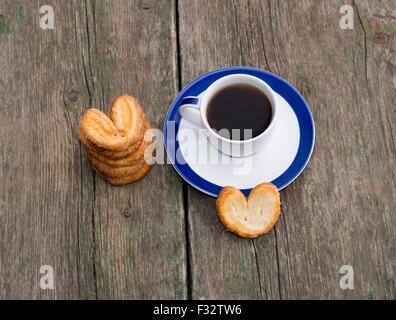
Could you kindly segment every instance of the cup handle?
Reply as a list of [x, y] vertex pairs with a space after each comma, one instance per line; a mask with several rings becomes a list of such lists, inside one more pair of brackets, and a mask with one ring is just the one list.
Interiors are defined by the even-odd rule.
[[183, 98], [181, 102], [179, 107], [179, 111], [182, 117], [189, 121], [198, 126], [202, 126], [202, 122], [200, 109], [198, 104], [199, 102], [199, 98], [191, 96], [190, 96]]

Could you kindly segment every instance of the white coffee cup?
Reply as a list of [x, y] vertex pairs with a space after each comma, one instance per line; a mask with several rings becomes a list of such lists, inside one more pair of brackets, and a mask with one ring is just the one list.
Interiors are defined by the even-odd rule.
[[[182, 117], [198, 126], [207, 130], [209, 140], [211, 144], [223, 153], [233, 157], [247, 157], [257, 152], [263, 148], [274, 126], [277, 114], [277, 106], [274, 93], [270, 86], [260, 79], [251, 75], [243, 74], [233, 74], [220, 78], [213, 83], [198, 97], [187, 97], [183, 98], [179, 107], [179, 111]], [[234, 140], [228, 139], [220, 135], [214, 130], [210, 126], [207, 119], [207, 107], [212, 97], [220, 90], [225, 87], [236, 84], [246, 84], [254, 87], [261, 91], [270, 101], [272, 109], [272, 117], [268, 126], [260, 135], [247, 140]]]

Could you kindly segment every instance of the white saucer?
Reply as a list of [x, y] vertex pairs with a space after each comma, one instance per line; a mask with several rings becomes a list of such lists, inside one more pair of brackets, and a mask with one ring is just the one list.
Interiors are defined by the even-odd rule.
[[[284, 80], [272, 74], [262, 70], [249, 68], [237, 67], [217, 70], [207, 74], [195, 80], [179, 93], [169, 110], [165, 122], [165, 144], [168, 155], [177, 172], [190, 184], [205, 193], [216, 197], [223, 186], [234, 186], [240, 189], [247, 197], [253, 187], [264, 182], [272, 182], [280, 190], [288, 185], [301, 173], [308, 161], [314, 145], [314, 129], [313, 120], [309, 109], [301, 95], [289, 84]], [[219, 78], [232, 73], [246, 73], [259, 77], [270, 85], [275, 92], [276, 97], [279, 108], [279, 114], [275, 127], [263, 149], [249, 158], [233, 158], [223, 154], [207, 142], [207, 138], [197, 126], [180, 117], [178, 110], [181, 99], [186, 96], [199, 96], [212, 83]], [[175, 134], [170, 134], [169, 125], [174, 125]]]

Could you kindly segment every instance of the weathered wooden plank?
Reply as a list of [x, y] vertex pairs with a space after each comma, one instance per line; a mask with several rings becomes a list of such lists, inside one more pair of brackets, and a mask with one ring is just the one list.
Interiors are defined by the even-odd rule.
[[[174, 2], [49, 1], [56, 11], [55, 30], [41, 30], [38, 24], [40, 3], [36, 1], [3, 1], [0, 7], [0, 101], [4, 120], [0, 130], [0, 173], [3, 183], [0, 188], [0, 298], [186, 298], [185, 253], [181, 182], [169, 166], [156, 166], [145, 180], [123, 188], [111, 187], [92, 172], [76, 135], [77, 120], [87, 106], [92, 105], [107, 112], [113, 98], [123, 92], [131, 93], [139, 99], [154, 127], [161, 127], [166, 110], [177, 90]], [[355, 30], [342, 30], [339, 26], [341, 1], [236, 1], [179, 1], [181, 76], [183, 85], [204, 72], [229, 65], [249, 65], [269, 70], [292, 82], [303, 94], [313, 111], [317, 130], [316, 148], [310, 164], [299, 179], [282, 192], [282, 215], [273, 232], [256, 240], [243, 240], [226, 232], [216, 217], [214, 200], [188, 188], [188, 212], [192, 293], [193, 298], [395, 298], [395, 195], [395, 61], [394, 10], [388, 1], [355, 1]], [[55, 290], [39, 289], [39, 267], [45, 264], [52, 265], [55, 273]], [[339, 285], [339, 267], [348, 264], [355, 269], [355, 289], [342, 291]]]
[[[0, 253], [0, 298], [23, 299], [50, 298], [73, 299], [79, 297], [79, 285], [78, 276], [83, 277], [85, 282], [93, 284], [92, 258], [88, 255], [83, 266], [79, 265], [79, 255], [88, 254], [90, 242], [78, 246], [79, 240], [90, 238], [90, 233], [84, 234], [85, 226], [80, 222], [90, 223], [92, 194], [84, 191], [93, 184], [83, 172], [80, 154], [80, 145], [75, 134], [77, 120], [83, 105], [88, 104], [88, 95], [85, 89], [79, 89], [80, 82], [83, 77], [80, 48], [75, 44], [75, 4], [66, 0], [62, 2], [47, 1], [55, 9], [55, 30], [42, 30], [39, 26], [40, 1], [1, 1], [0, 42], [0, 98], [3, 123], [0, 127], [1, 196], [0, 227], [1, 248]], [[43, 290], [39, 288], [40, 268], [43, 264], [52, 266], [54, 273], [54, 290]]]
[[[0, 284], [1, 298], [185, 298], [187, 290], [186, 281], [184, 218], [182, 207], [182, 182], [169, 166], [155, 166], [145, 180], [120, 188], [113, 187], [101, 180], [91, 169], [76, 134], [77, 121], [89, 105], [107, 112], [112, 101], [118, 94], [129, 93], [138, 98], [153, 128], [161, 128], [166, 111], [177, 91], [175, 20], [174, 2], [164, 1], [127, 2], [85, 1], [48, 2], [55, 10], [55, 30], [43, 30], [39, 28], [39, 2], [27, 2], [18, 4], [9, 1], [1, 6], [2, 16], [10, 20], [13, 26], [10, 33], [1, 23], [0, 90], [4, 123], [1, 127], [1, 178], [9, 183], [1, 185], [1, 235]], [[39, 267], [44, 264], [52, 264], [55, 274], [55, 290], [39, 290]]]
[[[180, 38], [183, 84], [201, 74], [220, 67], [240, 64], [263, 68], [278, 74], [296, 86], [304, 96], [311, 107], [316, 123], [316, 147], [310, 163], [298, 180], [281, 192], [282, 212], [275, 231], [254, 241], [260, 275], [262, 298], [278, 297], [295, 299], [308, 298], [394, 298], [395, 294], [395, 194], [395, 143], [394, 139], [395, 101], [395, 85], [394, 34], [389, 34], [388, 42], [380, 43], [382, 38], [369, 33], [368, 26], [377, 23], [377, 31], [384, 27], [375, 10], [388, 17], [388, 27], [392, 20], [392, 9], [387, 1], [360, 1], [355, 8], [355, 30], [342, 30], [339, 25], [341, 1], [270, 1], [180, 1]], [[191, 238], [192, 288], [193, 297], [226, 298], [230, 297], [245, 298], [258, 297], [258, 278], [250, 242], [225, 233], [217, 219], [213, 200], [189, 188], [189, 233]], [[355, 290], [341, 290], [339, 283], [340, 277], [339, 270], [342, 265], [351, 265], [355, 272]], [[361, 26], [370, 17], [364, 33]]]
[[[355, 25], [353, 30], [340, 29], [340, 7], [346, 3], [342, 1], [324, 2], [305, 1], [280, 3], [271, 0], [272, 27], [276, 36], [274, 46], [281, 76], [294, 83], [304, 95], [313, 112], [316, 125], [316, 147], [311, 161], [307, 169], [300, 178], [282, 193], [282, 219], [276, 230], [280, 271], [281, 297], [289, 298], [394, 298], [395, 262], [394, 250], [396, 241], [395, 222], [395, 174], [396, 166], [392, 128], [395, 117], [394, 103], [395, 99], [394, 80], [394, 62], [387, 58], [385, 44], [378, 44], [375, 50], [372, 37], [362, 31], [361, 25], [368, 17], [368, 11], [363, 11], [368, 2], [355, 2], [361, 9], [355, 8]], [[339, 272], [342, 265], [351, 265], [354, 269], [354, 290], [341, 290], [339, 282], [341, 276]], [[371, 7], [386, 9], [387, 1], [376, 1]]]
[[[192, 298], [249, 299], [270, 299], [279, 298], [278, 277], [274, 231], [260, 238], [259, 242], [241, 239], [226, 231], [216, 215], [215, 200], [190, 187], [188, 187], [188, 217], [191, 255]], [[222, 67], [237, 65], [247, 65], [274, 71], [276, 61], [269, 46], [272, 42], [271, 33], [267, 30], [260, 31], [259, 27], [269, 26], [268, 12], [255, 12], [249, 8], [249, 3], [245, 1], [179, 1], [179, 12], [182, 84], [185, 85], [196, 77], [206, 72]], [[259, 256], [256, 251], [257, 243], [267, 250]], [[256, 25], [258, 16], [265, 17], [265, 25]], [[253, 33], [259, 30], [258, 38], [261, 42], [257, 43]], [[258, 263], [266, 267], [258, 269]], [[264, 48], [261, 41], [266, 41]], [[261, 40], [261, 35], [266, 37]]]
[[[169, 165], [158, 165], [153, 167], [149, 175], [142, 180], [123, 187], [113, 187], [94, 174], [94, 187], [93, 222], [94, 232], [96, 285], [98, 298], [167, 299], [183, 298], [187, 297], [184, 221], [181, 180]], [[93, 106], [107, 112], [113, 99], [124, 92], [136, 96], [153, 128], [162, 128], [166, 112], [177, 91], [176, 47], [175, 26], [175, 6], [173, 1], [154, 1], [89, 1], [82, 5], [86, 11], [86, 27], [88, 38], [88, 52], [85, 58], [87, 81]], [[87, 165], [83, 170], [92, 171]]]

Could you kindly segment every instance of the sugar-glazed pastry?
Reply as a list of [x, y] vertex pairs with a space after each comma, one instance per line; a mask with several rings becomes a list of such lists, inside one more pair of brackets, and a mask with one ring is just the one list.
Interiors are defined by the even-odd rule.
[[231, 231], [244, 238], [255, 238], [271, 230], [278, 218], [280, 213], [280, 196], [276, 187], [270, 183], [264, 183], [255, 187], [250, 193], [248, 200], [240, 190], [234, 187], [224, 187], [219, 194], [216, 203], [217, 210], [220, 218], [224, 225]]
[[113, 103], [110, 110], [110, 118], [100, 110], [94, 108], [88, 109], [80, 120], [79, 126], [80, 126], [82, 132], [87, 139], [96, 145], [105, 149], [115, 151], [120, 151], [124, 150], [134, 143], [141, 139], [142, 131], [145, 124], [144, 119], [144, 115], [135, 98], [127, 95], [123, 95], [116, 98]]
[[140, 170], [143, 166], [145, 162], [143, 155], [140, 159], [137, 159], [132, 165], [117, 168], [113, 168], [108, 166], [94, 157], [87, 149], [87, 155], [89, 160], [91, 164], [97, 172], [101, 174], [101, 176], [110, 177], [112, 178], [128, 176], [134, 174]]
[[148, 174], [151, 168], [151, 165], [146, 162], [144, 162], [143, 167], [137, 172], [133, 174], [127, 176], [121, 177], [112, 178], [108, 177], [101, 177], [106, 180], [110, 183], [116, 186], [121, 186], [141, 179]]

